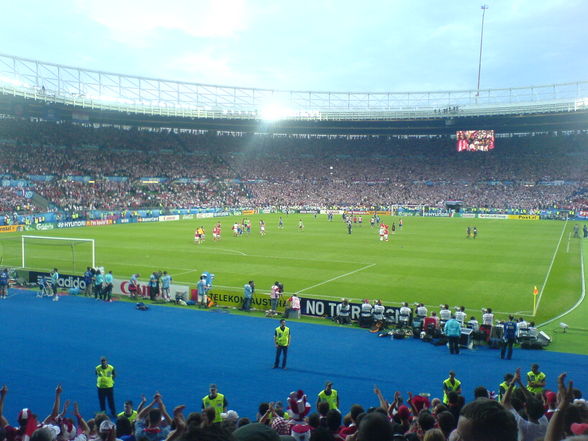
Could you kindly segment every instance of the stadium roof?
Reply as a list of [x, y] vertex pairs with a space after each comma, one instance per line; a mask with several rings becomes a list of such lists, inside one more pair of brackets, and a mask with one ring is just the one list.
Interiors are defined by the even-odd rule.
[[372, 93], [367, 92], [294, 91], [231, 87], [156, 79], [83, 69], [0, 54], [0, 110], [6, 114], [53, 119], [118, 124], [195, 128], [251, 132], [313, 133], [426, 134], [445, 134], [460, 129], [493, 129], [504, 132], [521, 132], [588, 129], [588, 81], [560, 84], [511, 88], [476, 90]]

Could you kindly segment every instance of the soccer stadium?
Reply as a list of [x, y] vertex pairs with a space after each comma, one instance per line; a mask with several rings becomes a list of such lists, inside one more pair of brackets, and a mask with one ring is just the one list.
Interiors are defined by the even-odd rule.
[[5, 349], [0, 371], [0, 441], [289, 440], [560, 440], [588, 433], [588, 408], [582, 394], [588, 387], [588, 335], [585, 268], [588, 239], [588, 81], [508, 88], [407, 92], [324, 92], [234, 87], [129, 75], [0, 54], [0, 287], [1, 337]]

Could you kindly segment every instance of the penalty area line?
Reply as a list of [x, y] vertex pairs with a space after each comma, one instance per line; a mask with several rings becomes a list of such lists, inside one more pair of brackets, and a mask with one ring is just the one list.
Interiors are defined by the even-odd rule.
[[539, 308], [544, 290], [551, 271], [564, 234], [566, 226], [567, 226], [568, 220], [566, 220], [562, 229], [562, 231], [557, 245], [549, 266], [538, 297], [536, 306], [534, 307], [533, 316], [535, 316]]
[[331, 282], [338, 279], [345, 277], [372, 267], [376, 265], [377, 264], [373, 263], [368, 265], [367, 265], [356, 270], [340, 275], [324, 281], [308, 287], [300, 290], [295, 293], [298, 294], [308, 290]]

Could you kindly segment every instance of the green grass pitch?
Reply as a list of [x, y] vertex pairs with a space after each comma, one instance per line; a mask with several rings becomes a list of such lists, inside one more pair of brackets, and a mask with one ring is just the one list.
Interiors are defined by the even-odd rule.
[[[257, 294], [267, 293], [276, 279], [284, 284], [286, 293], [299, 292], [302, 296], [326, 298], [381, 299], [388, 304], [419, 301], [437, 309], [440, 303], [465, 306], [468, 315], [481, 316], [481, 307], [492, 307], [499, 319], [512, 312], [541, 323], [571, 308], [578, 300], [582, 291], [581, 255], [582, 240], [570, 237], [574, 222], [405, 217], [403, 230], [397, 229], [388, 242], [379, 241], [377, 228], [371, 228], [366, 215], [362, 226], [355, 224], [351, 236], [339, 216], [329, 223], [325, 215], [283, 215], [285, 229], [278, 229], [278, 215], [251, 215], [252, 233], [234, 238], [230, 228], [236, 218], [223, 218], [79, 228], [30, 233], [40, 235], [95, 239], [97, 264], [113, 271], [116, 278], [127, 278], [137, 271], [145, 278], [154, 270], [167, 270], [177, 283], [188, 283], [193, 286], [202, 270], [215, 273], [215, 292], [241, 292], [243, 284], [251, 279], [255, 280]], [[66, 247], [37, 247], [27, 265], [44, 271], [57, 265], [66, 274], [71, 252]], [[208, 234], [205, 243], [196, 246], [193, 240], [194, 229], [202, 224]], [[212, 226], [218, 221], [222, 222], [222, 241], [212, 241]], [[532, 318], [534, 285], [540, 290], [538, 311]], [[479, 231], [478, 239], [466, 239], [466, 227], [476, 225]], [[265, 220], [267, 233], [263, 238], [259, 233], [259, 219]], [[398, 224], [399, 217], [383, 217], [382, 222]], [[83, 272], [85, 262], [78, 262], [78, 274]], [[299, 218], [304, 220], [304, 231], [298, 229]], [[585, 344], [574, 352], [588, 352]], [[579, 320], [577, 326], [588, 327]]]

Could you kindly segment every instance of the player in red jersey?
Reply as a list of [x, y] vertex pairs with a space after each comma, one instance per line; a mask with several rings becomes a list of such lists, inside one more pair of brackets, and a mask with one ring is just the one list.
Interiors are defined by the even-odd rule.
[[213, 233], [213, 240], [216, 241], [221, 239], [221, 225], [222, 224], [218, 223], [214, 226], [212, 233]]

